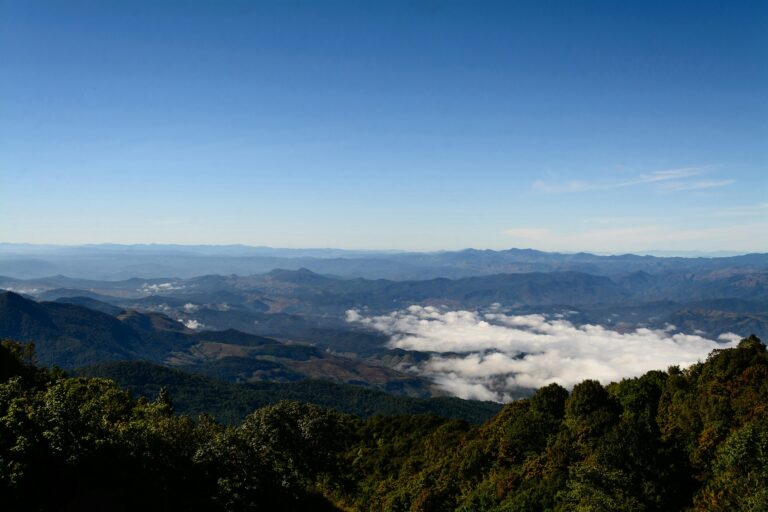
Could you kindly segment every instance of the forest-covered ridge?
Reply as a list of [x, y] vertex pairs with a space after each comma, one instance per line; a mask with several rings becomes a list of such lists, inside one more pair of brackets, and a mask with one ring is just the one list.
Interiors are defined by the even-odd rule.
[[240, 423], [254, 409], [287, 400], [313, 404], [365, 418], [377, 415], [414, 414], [435, 414], [443, 418], [464, 420], [474, 424], [483, 423], [500, 410], [502, 405], [498, 403], [463, 399], [447, 396], [425, 398], [394, 395], [380, 390], [323, 380], [308, 380], [293, 382], [268, 382], [232, 383], [144, 361], [119, 361], [89, 366], [72, 371], [74, 375], [90, 377], [104, 377], [112, 380], [135, 397], [154, 398], [163, 387], [173, 396], [174, 407], [177, 412], [194, 417], [206, 412], [220, 422], [228, 424]]
[[733, 349], [715, 350], [706, 361], [684, 369], [674, 367], [604, 386], [588, 379], [568, 391], [555, 383], [539, 390], [529, 399], [514, 401], [480, 427], [431, 415], [378, 416], [366, 420], [313, 405], [286, 402], [259, 408], [238, 425], [222, 426], [206, 414], [194, 419], [174, 412], [173, 398], [163, 388], [154, 400], [134, 399], [109, 378], [67, 377], [59, 371], [35, 367], [30, 347], [5, 340], [0, 353], [0, 491], [11, 510], [249, 510], [322, 510], [441, 511], [448, 510], [653, 511], [690, 510], [701, 511], [766, 510], [768, 504], [768, 353], [759, 339], [750, 336]]

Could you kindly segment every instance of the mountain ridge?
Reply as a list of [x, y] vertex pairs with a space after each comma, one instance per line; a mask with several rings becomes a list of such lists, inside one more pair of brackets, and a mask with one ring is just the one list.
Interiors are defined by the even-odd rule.
[[385, 278], [404, 280], [438, 277], [454, 278], [498, 273], [567, 270], [614, 275], [639, 270], [663, 271], [678, 270], [682, 267], [715, 268], [726, 266], [743, 266], [768, 268], [768, 253], [748, 253], [735, 256], [691, 257], [638, 255], [634, 254], [602, 255], [584, 252], [578, 253], [547, 252], [530, 249], [479, 250], [475, 249], [428, 252], [349, 251], [333, 249], [305, 249], [239, 248], [208, 246], [109, 246], [37, 247], [25, 245], [0, 244], [0, 273], [19, 278], [39, 278], [57, 274], [115, 280], [130, 277], [155, 278], [167, 275], [187, 278], [212, 272], [225, 275], [263, 273], [276, 268], [297, 269], [304, 267], [318, 273], [346, 277]]
[[284, 343], [274, 339], [230, 329], [219, 331], [195, 331], [161, 313], [126, 310], [115, 316], [74, 304], [32, 301], [12, 292], [2, 292], [0, 296], [0, 337], [35, 343], [37, 354], [41, 363], [70, 369], [93, 364], [125, 360], [140, 360], [186, 368], [204, 374], [232, 381], [247, 381], [266, 380], [292, 381], [318, 377], [383, 389], [403, 394], [430, 396], [432, 392], [428, 381], [364, 361], [331, 354], [316, 346]]

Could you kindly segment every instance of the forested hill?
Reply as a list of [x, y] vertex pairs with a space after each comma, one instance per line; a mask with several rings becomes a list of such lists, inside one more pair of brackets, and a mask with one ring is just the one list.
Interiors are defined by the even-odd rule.
[[539, 390], [529, 399], [515, 401], [481, 426], [427, 415], [360, 418], [297, 402], [283, 402], [258, 409], [236, 426], [222, 426], [206, 416], [193, 419], [174, 412], [173, 398], [163, 389], [153, 401], [132, 398], [113, 381], [101, 378], [67, 378], [58, 372], [34, 367], [32, 354], [24, 346], [5, 341], [0, 348], [0, 495], [7, 510], [242, 510], [479, 511], [761, 511], [768, 510], [768, 353], [759, 339], [750, 336], [733, 349], [715, 350], [706, 361], [686, 369], [672, 368], [602, 387], [597, 381], [583, 381], [570, 392], [555, 383]]
[[293, 382], [271, 382], [231, 383], [143, 361], [121, 361], [95, 365], [75, 370], [76, 375], [92, 377], [105, 377], [111, 379], [134, 396], [154, 398], [163, 387], [173, 396], [174, 406], [177, 412], [193, 416], [207, 412], [217, 420], [228, 424], [240, 422], [254, 409], [286, 400], [309, 403], [362, 417], [399, 414], [435, 414], [444, 418], [465, 420], [471, 423], [481, 424], [499, 411], [502, 405], [498, 403], [462, 399], [448, 396], [425, 398], [392, 395], [383, 391], [359, 386], [319, 380], [309, 380]]

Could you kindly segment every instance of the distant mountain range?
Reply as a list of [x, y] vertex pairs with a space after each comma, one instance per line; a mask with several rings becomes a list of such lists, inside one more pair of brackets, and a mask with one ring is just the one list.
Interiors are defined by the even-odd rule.
[[31, 298], [79, 305], [113, 315], [124, 309], [162, 313], [193, 329], [238, 330], [287, 342], [319, 345], [337, 352], [369, 356], [380, 352], [386, 340], [381, 334], [350, 326], [343, 317], [348, 309], [359, 309], [370, 314], [386, 314], [415, 304], [441, 306], [453, 309], [484, 309], [495, 305], [510, 313], [553, 313], [568, 311], [573, 321], [607, 326], [620, 331], [642, 327], [663, 328], [670, 324], [714, 338], [725, 332], [746, 336], [753, 333], [764, 338], [768, 335], [768, 266], [760, 266], [761, 256], [700, 261], [679, 259], [690, 265], [677, 270], [662, 270], [654, 273], [641, 270], [611, 276], [572, 271], [533, 272], [467, 277], [454, 279], [440, 278], [405, 281], [337, 277], [319, 274], [303, 268], [296, 270], [278, 269], [255, 275], [208, 275], [190, 278], [133, 278], [121, 281], [101, 281], [58, 276], [25, 280], [0, 276], [0, 288], [27, 295]]
[[133, 277], [149, 278], [168, 277], [189, 278], [205, 274], [244, 275], [263, 273], [276, 268], [295, 270], [306, 268], [317, 273], [352, 278], [418, 280], [442, 277], [453, 278], [508, 273], [566, 271], [582, 272], [598, 275], [615, 276], [641, 271], [650, 273], [691, 271], [710, 272], [726, 268], [768, 268], [768, 254], [753, 254], [725, 257], [702, 257], [692, 258], [625, 255], [605, 256], [583, 253], [568, 254], [543, 252], [530, 249], [445, 251], [428, 253], [385, 251], [350, 251], [334, 249], [276, 249], [264, 247], [231, 246], [125, 245], [46, 246], [23, 244], [0, 244], [0, 275], [21, 278], [36, 278], [57, 275], [104, 280], [121, 280]]
[[[288, 256], [274, 249], [237, 247], [217, 248], [97, 246], [61, 249], [35, 247], [29, 269], [54, 265], [56, 271], [77, 270], [74, 274], [24, 278], [14, 271], [19, 248], [4, 246], [0, 251], [0, 274], [0, 303], [0, 337], [36, 342], [39, 361], [73, 370], [89, 366], [91, 375], [105, 374], [142, 393], [152, 393], [157, 386], [147, 375], [165, 379], [164, 367], [222, 384], [196, 396], [188, 377], [179, 377], [190, 411], [197, 411], [209, 391], [236, 405], [217, 413], [223, 417], [265, 402], [265, 390], [255, 393], [227, 385], [275, 386], [275, 396], [297, 396], [304, 383], [322, 381], [421, 398], [439, 395], [436, 378], [417, 370], [436, 353], [392, 349], [386, 331], [374, 331], [365, 324], [347, 322], [347, 312], [352, 309], [367, 317], [386, 315], [416, 305], [448, 310], [559, 317], [576, 326], [597, 325], [621, 334], [645, 328], [672, 333], [696, 334], [716, 341], [722, 334], [768, 338], [768, 254], [710, 258], [693, 258], [546, 253], [528, 250], [422, 253], [351, 253], [319, 250], [295, 251]], [[524, 396], [530, 389], [510, 389], [510, 396]], [[261, 272], [251, 270], [277, 263], [287, 264]], [[346, 397], [357, 397], [357, 391], [338, 391]], [[251, 271], [233, 274], [236, 267]], [[131, 277], [113, 279], [123, 273]]]

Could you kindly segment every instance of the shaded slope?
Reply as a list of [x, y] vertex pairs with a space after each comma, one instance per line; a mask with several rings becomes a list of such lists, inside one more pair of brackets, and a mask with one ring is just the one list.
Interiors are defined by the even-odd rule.
[[138, 333], [118, 320], [114, 316], [75, 305], [49, 302], [39, 303], [26, 299], [12, 292], [0, 293], [0, 336], [35, 343], [38, 357], [42, 364], [54, 364], [64, 367], [72, 367], [97, 361], [133, 359], [145, 350], [144, 342]]
[[0, 294], [0, 337], [35, 343], [41, 364], [73, 368], [110, 361], [137, 360], [160, 362], [184, 367], [191, 371], [230, 381], [247, 382], [270, 380], [287, 381], [321, 378], [342, 383], [350, 383], [418, 396], [431, 395], [430, 382], [390, 369], [372, 365], [363, 361], [337, 356], [312, 345], [283, 343], [273, 339], [232, 330], [195, 332], [161, 313], [145, 313], [132, 310], [123, 312], [117, 317], [76, 305], [52, 302], [38, 303], [11, 292]]
[[364, 417], [377, 415], [412, 414], [435, 414], [448, 418], [461, 419], [474, 423], [480, 423], [487, 420], [502, 407], [499, 403], [470, 401], [447, 397], [424, 399], [396, 396], [380, 391], [342, 384], [313, 380], [291, 383], [277, 383], [269, 382], [246, 384], [233, 384], [145, 362], [116, 362], [96, 365], [80, 369], [75, 373], [79, 375], [110, 378], [136, 395], [154, 399], [163, 386], [169, 391], [178, 412], [195, 416], [204, 412], [226, 422], [238, 422], [256, 408], [286, 400], [292, 400], [315, 404]]

